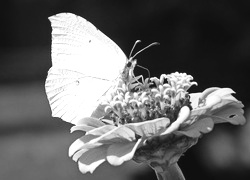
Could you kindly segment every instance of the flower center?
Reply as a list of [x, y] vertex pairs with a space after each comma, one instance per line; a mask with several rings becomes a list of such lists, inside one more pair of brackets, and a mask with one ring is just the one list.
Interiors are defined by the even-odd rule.
[[[142, 78], [142, 83], [137, 80], [131, 80], [131, 83], [124, 83], [121, 78], [118, 85], [110, 95], [106, 102], [107, 106], [105, 110], [109, 118], [112, 119], [115, 125], [118, 126], [122, 124], [141, 122], [163, 117], [169, 118], [171, 122], [175, 121], [181, 108], [184, 106], [188, 106], [191, 110], [191, 104], [189, 95], [187, 91], [192, 85], [197, 84], [196, 82], [190, 82], [193, 78], [185, 73], [180, 73], [176, 72], [168, 75], [163, 74], [159, 79], [155, 77], [150, 79], [143, 80]], [[168, 81], [165, 83], [165, 79]]]

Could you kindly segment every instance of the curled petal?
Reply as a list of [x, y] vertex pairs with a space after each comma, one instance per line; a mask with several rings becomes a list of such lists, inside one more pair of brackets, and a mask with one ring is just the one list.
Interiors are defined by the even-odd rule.
[[68, 154], [70, 157], [83, 147], [86, 143], [98, 137], [99, 136], [91, 135], [84, 135], [84, 136], [74, 141], [69, 148], [69, 150]]
[[150, 78], [150, 80], [154, 82], [157, 87], [160, 83], [160, 80], [158, 78], [154, 77]]
[[147, 94], [147, 92], [143, 92], [140, 97], [140, 99], [146, 98], [145, 97]]
[[191, 86], [190, 83], [185, 83], [181, 85], [183, 89], [188, 90], [190, 87]]
[[88, 142], [91, 143], [97, 143], [97, 142], [105, 144], [105, 143], [109, 143], [109, 144], [113, 143], [122, 142], [131, 142], [135, 140], [135, 133], [130, 129], [124, 126], [119, 126], [121, 127], [116, 127], [116, 128], [97, 138], [92, 141]]
[[130, 92], [126, 92], [125, 95], [125, 101], [127, 101], [132, 98], [130, 94]]
[[195, 109], [199, 106], [200, 102], [200, 97], [202, 93], [190, 93], [189, 96], [190, 96], [190, 100], [192, 108]]
[[198, 86], [198, 83], [196, 82], [191, 82], [191, 83], [190, 87], [194, 85]]
[[177, 94], [181, 92], [185, 92], [185, 90], [181, 88], [179, 89], [177, 89]]
[[208, 96], [212, 95], [216, 95], [221, 97], [231, 94], [236, 93], [230, 88], [218, 88], [218, 89], [210, 93]]
[[139, 93], [135, 92], [133, 94], [134, 99], [138, 99], [138, 94]]
[[152, 91], [150, 92], [156, 93], [160, 93], [160, 91], [155, 88], [154, 88], [150, 90]]
[[170, 88], [171, 86], [168, 84], [166, 83], [162, 85], [164, 86], [162, 87], [166, 88]]
[[134, 141], [136, 139], [135, 137], [135, 133], [131, 130], [130, 129], [123, 126], [121, 126], [107, 132], [101, 136], [97, 136], [90, 134], [88, 134], [78, 139], [73, 143], [72, 144], [69, 149], [69, 156], [73, 156], [73, 160], [77, 161], [80, 156], [81, 158], [82, 154], [83, 154], [91, 149], [99, 148], [101, 146], [106, 145], [104, 144], [126, 143]]
[[157, 93], [156, 95], [155, 93], [155, 98], [161, 98], [161, 94]]
[[114, 107], [115, 106], [117, 106], [121, 107], [123, 103], [124, 102], [120, 101], [116, 100], [118, 101], [114, 101], [110, 104]]
[[96, 136], [100, 136], [116, 128], [116, 126], [112, 125], [106, 125], [98, 128], [96, 128], [92, 130], [87, 132], [86, 135], [91, 134]]
[[114, 97], [113, 100], [116, 100], [123, 101], [124, 98], [123, 97], [120, 92], [119, 94]]
[[141, 142], [142, 140], [143, 139], [138, 139], [138, 140], [134, 142], [124, 143], [118, 143], [110, 145], [107, 151], [107, 161], [112, 165], [116, 166], [120, 165], [124, 162], [132, 159], [136, 150]]
[[87, 118], [83, 118], [79, 120], [76, 124], [77, 125], [82, 125], [82, 124], [94, 127], [99, 127], [105, 125], [105, 124], [96, 118], [90, 117], [85, 117]]
[[165, 79], [167, 78], [167, 75], [166, 74], [162, 74], [160, 77], [160, 83], [163, 84]]
[[70, 130], [71, 133], [78, 130], [87, 132], [91, 130], [96, 129], [94, 127], [85, 125], [80, 125], [76, 126], [73, 126]]
[[167, 100], [170, 100], [170, 96], [168, 95], [164, 95], [163, 98]]
[[172, 123], [161, 135], [165, 135], [173, 132], [177, 130], [178, 130], [178, 129], [182, 123], [186, 121], [190, 115], [190, 110], [187, 106], [183, 106], [180, 111], [178, 116], [177, 120]]
[[135, 104], [138, 105], [139, 103], [139, 101], [134, 99], [131, 99], [129, 102], [130, 104], [135, 105]]
[[141, 100], [144, 105], [148, 100], [149, 102], [149, 99], [150, 98], [146, 97]]
[[139, 103], [138, 101], [137, 106], [141, 108], [142, 106], [143, 108], [143, 105], [140, 101]]
[[243, 124], [245, 123], [245, 119], [243, 115], [243, 104], [231, 95], [231, 94], [235, 92], [231, 89], [229, 88], [211, 88], [207, 90], [206, 90], [201, 94], [197, 94], [190, 99], [194, 100], [196, 105], [197, 101], [197, 96], [199, 96], [206, 99], [202, 100], [206, 103], [203, 106], [194, 108], [191, 113], [191, 118], [198, 117], [201, 115], [212, 118], [213, 119], [215, 123], [228, 122], [232, 123], [233, 124]]
[[204, 105], [208, 108], [211, 108], [221, 102], [222, 100], [220, 97], [215, 95], [216, 96], [211, 96], [206, 99], [206, 105]]
[[216, 123], [221, 123], [228, 122], [235, 125], [242, 125], [246, 123], [246, 120], [244, 116], [243, 115], [244, 112], [242, 108], [243, 106], [242, 104], [232, 103], [222, 107], [221, 107], [219, 111], [211, 112], [211, 115], [209, 115], [214, 121]]
[[107, 151], [107, 147], [109, 146], [100, 146], [100, 147], [92, 149], [82, 154], [78, 161], [79, 170], [84, 174], [88, 172], [93, 173], [94, 170], [101, 164], [106, 160]]
[[205, 99], [208, 95], [217, 90], [221, 88], [216, 87], [212, 87], [210, 88], [209, 88], [205, 90], [200, 94], [199, 101], [200, 102]]
[[201, 119], [188, 126], [186, 126], [175, 132], [175, 134], [182, 134], [189, 137], [196, 138], [200, 137], [201, 135], [205, 133], [209, 133], [213, 129], [214, 125], [212, 118], [205, 118]]
[[112, 109], [112, 107], [110, 106], [106, 106], [104, 109], [105, 112], [107, 113], [111, 111]]

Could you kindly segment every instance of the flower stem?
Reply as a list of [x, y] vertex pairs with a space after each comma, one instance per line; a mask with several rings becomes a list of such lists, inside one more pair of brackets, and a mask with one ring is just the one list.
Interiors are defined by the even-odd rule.
[[155, 170], [158, 180], [185, 180], [185, 178], [180, 168], [177, 163], [175, 163], [170, 166], [166, 167], [153, 167], [154, 171]]

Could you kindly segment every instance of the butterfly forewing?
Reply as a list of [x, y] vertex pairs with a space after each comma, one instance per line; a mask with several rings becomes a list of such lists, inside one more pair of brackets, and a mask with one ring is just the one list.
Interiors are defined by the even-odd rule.
[[95, 110], [99, 104], [99, 100], [108, 90], [112, 86], [113, 82], [119, 75], [123, 69], [127, 60], [125, 55], [122, 51], [116, 44], [100, 31], [92, 24], [86, 20], [73, 14], [67, 13], [62, 13], [49, 18], [52, 28], [52, 66], [49, 71], [45, 86], [53, 117], [59, 117], [68, 122], [75, 124], [80, 119], [84, 117], [89, 117]]

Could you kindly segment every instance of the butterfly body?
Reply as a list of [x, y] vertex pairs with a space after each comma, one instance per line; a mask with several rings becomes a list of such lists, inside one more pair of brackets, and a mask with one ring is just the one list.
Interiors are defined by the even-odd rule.
[[[96, 110], [100, 104], [101, 97], [105, 95], [119, 77], [127, 82], [137, 61], [129, 60], [120, 48], [110, 39], [100, 31], [92, 24], [83, 18], [70, 13], [61, 13], [49, 18], [52, 28], [52, 48], [51, 52], [52, 60], [52, 66], [48, 72], [48, 75], [45, 84], [45, 88], [52, 112], [52, 116], [61, 118], [65, 121], [75, 124], [81, 119], [85, 117], [90, 117]], [[98, 116], [102, 116], [102, 112], [98, 112]]]

